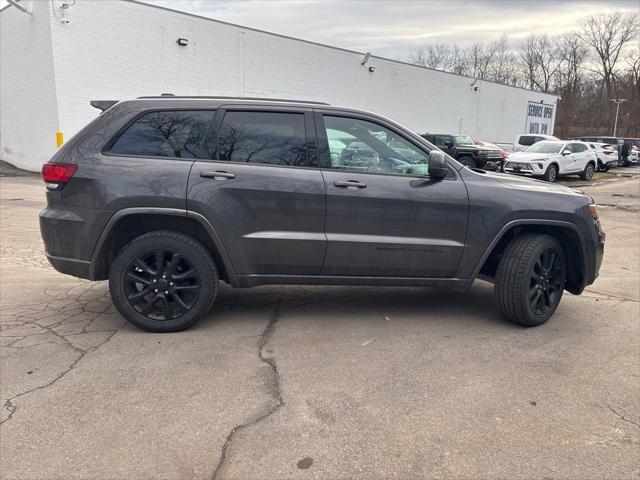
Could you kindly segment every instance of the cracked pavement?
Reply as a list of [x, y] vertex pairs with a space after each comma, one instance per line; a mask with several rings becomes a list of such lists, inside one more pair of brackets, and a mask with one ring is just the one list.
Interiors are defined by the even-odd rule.
[[[581, 188], [605, 206], [600, 212], [608, 239], [601, 277], [579, 298], [567, 293], [554, 317], [540, 328], [524, 329], [503, 321], [496, 313], [490, 285], [478, 281], [467, 294], [418, 288], [266, 287], [237, 291], [224, 286], [210, 315], [189, 331], [166, 335], [145, 333], [126, 324], [112, 307], [105, 282], [93, 283], [58, 274], [45, 262], [36, 216], [44, 204], [43, 186], [36, 177], [0, 177], [0, 423], [0, 477], [8, 479], [172, 479], [503, 478], [639, 478], [640, 469], [640, 177]], [[640, 167], [618, 171], [638, 174]]]

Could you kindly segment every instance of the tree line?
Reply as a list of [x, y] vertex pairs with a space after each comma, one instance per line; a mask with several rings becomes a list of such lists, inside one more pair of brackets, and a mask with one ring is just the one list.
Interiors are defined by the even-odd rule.
[[562, 138], [574, 135], [612, 135], [617, 105], [611, 99], [627, 99], [620, 106], [617, 135], [640, 137], [640, 15], [616, 12], [590, 16], [584, 19], [575, 31], [555, 36], [533, 33], [519, 44], [512, 44], [506, 35], [488, 43], [477, 43], [463, 49], [454, 44], [436, 43], [410, 52], [409, 61], [417, 65], [508, 85], [526, 88], [561, 96], [556, 113], [555, 134]]

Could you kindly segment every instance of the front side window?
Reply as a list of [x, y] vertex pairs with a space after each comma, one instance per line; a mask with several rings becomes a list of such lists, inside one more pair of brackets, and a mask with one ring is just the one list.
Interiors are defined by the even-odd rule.
[[372, 122], [353, 118], [324, 116], [325, 129], [329, 148], [331, 168], [345, 171], [415, 175], [428, 175], [428, 159], [427, 154], [402, 137], [388, 129]]
[[306, 148], [304, 114], [297, 113], [235, 111], [228, 111], [225, 115], [218, 136], [218, 160], [235, 162], [254, 163], [288, 166], [306, 166]]
[[117, 139], [110, 148], [110, 153], [121, 155], [158, 157], [189, 158], [197, 158], [200, 146], [214, 115], [214, 111], [155, 111], [143, 115], [127, 128]]

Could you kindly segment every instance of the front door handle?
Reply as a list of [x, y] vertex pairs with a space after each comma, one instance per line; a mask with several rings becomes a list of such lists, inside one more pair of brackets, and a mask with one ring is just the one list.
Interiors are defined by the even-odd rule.
[[233, 179], [235, 178], [235, 174], [229, 172], [223, 171], [201, 171], [199, 176], [206, 178], [213, 178], [216, 180], [222, 180]]
[[345, 181], [336, 181], [334, 182], [334, 186], [343, 188], [347, 188], [351, 190], [361, 189], [362, 188], [366, 188], [367, 184], [354, 180], [349, 180]]

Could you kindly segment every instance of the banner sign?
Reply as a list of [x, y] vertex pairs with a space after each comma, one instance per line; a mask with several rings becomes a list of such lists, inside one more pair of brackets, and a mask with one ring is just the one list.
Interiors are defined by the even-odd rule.
[[525, 133], [534, 134], [541, 134], [552, 135], [553, 117], [554, 106], [535, 102], [529, 102], [528, 105], [525, 129]]

